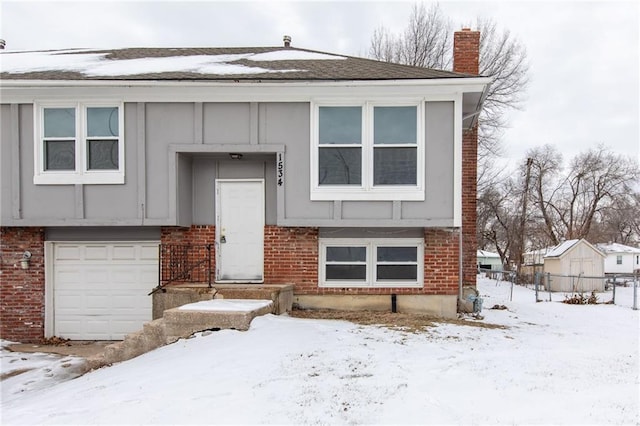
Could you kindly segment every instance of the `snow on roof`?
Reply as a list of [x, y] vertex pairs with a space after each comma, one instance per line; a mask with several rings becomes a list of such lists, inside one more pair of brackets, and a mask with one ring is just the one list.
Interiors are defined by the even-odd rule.
[[269, 300], [233, 299], [214, 299], [210, 300], [192, 303], [180, 306], [178, 309], [182, 310], [199, 311], [213, 311], [236, 312], [248, 312], [265, 307], [273, 302]]
[[[188, 72], [200, 74], [232, 75], [237, 74], [255, 74], [279, 72], [293, 72], [299, 70], [275, 70], [259, 67], [251, 67], [232, 62], [244, 59], [255, 61], [273, 61], [287, 59], [284, 55], [279, 59], [277, 54], [286, 52], [273, 52], [258, 54], [249, 53], [241, 54], [206, 55], [180, 55], [164, 57], [158, 57], [112, 60], [106, 59], [107, 53], [83, 53], [87, 50], [66, 50], [62, 51], [42, 51], [12, 52], [0, 56], [0, 71], [8, 73], [22, 73], [42, 71], [68, 71], [77, 72], [87, 76], [107, 77], [170, 72]], [[306, 52], [295, 52], [300, 59], [305, 54], [314, 56], [305, 59], [327, 59], [316, 56], [326, 56], [336, 60], [340, 58]]]
[[640, 248], [637, 248], [617, 243], [613, 243], [607, 244], [603, 243], [599, 243], [595, 246], [601, 251], [608, 254], [613, 253], [623, 253], [636, 254], [640, 254]]
[[0, 50], [0, 79], [5, 80], [154, 80], [246, 80], [267, 81], [358, 80], [457, 79], [479, 78], [470, 75], [329, 53], [289, 47], [202, 47], [168, 48], [141, 48], [99, 49], [74, 49], [39, 51], [24, 51]]
[[251, 55], [246, 59], [253, 61], [269, 61], [292, 60], [342, 60], [346, 59], [345, 57], [332, 55], [316, 52], [312, 52], [292, 50], [283, 50], [279, 51], [275, 51]]
[[477, 257], [494, 258], [500, 258], [499, 254], [483, 250], [477, 250]]
[[568, 240], [563, 242], [556, 246], [550, 251], [546, 253], [545, 257], [558, 257], [560, 256], [580, 241], [581, 240], [575, 239], [571, 240]]

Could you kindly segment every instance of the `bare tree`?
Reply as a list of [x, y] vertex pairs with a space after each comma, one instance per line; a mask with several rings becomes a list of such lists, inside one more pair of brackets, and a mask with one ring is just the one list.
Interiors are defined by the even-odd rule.
[[[533, 186], [530, 194], [541, 218], [547, 235], [553, 244], [558, 244], [561, 239], [570, 239], [587, 238], [592, 232], [592, 227], [601, 221], [605, 212], [612, 212], [616, 210], [616, 206], [620, 207], [633, 191], [633, 187], [640, 175], [637, 164], [628, 158], [614, 153], [602, 146], [589, 150], [574, 157], [565, 173], [561, 170], [561, 156], [554, 147], [546, 146], [529, 151], [529, 157], [533, 158], [532, 175]], [[629, 229], [633, 229], [633, 222], [629, 222]], [[637, 211], [631, 214], [637, 217]]]
[[376, 29], [370, 41], [369, 55], [375, 59], [388, 62], [393, 62], [428, 68], [443, 69], [450, 69], [452, 62], [452, 36], [451, 23], [443, 14], [439, 6], [435, 3], [427, 9], [424, 4], [414, 4], [408, 25], [400, 35], [392, 35], [383, 25]]
[[516, 260], [514, 255], [517, 250], [519, 225], [518, 202], [513, 195], [517, 185], [513, 179], [507, 179], [482, 193], [478, 200], [479, 212], [478, 241], [481, 248], [497, 252], [503, 264], [508, 268]]
[[[509, 109], [520, 108], [524, 100], [524, 92], [529, 82], [528, 77], [529, 66], [525, 47], [507, 31], [499, 31], [495, 22], [485, 19], [477, 19], [477, 27], [480, 32], [480, 47], [479, 70], [481, 75], [493, 77], [494, 81], [489, 89], [479, 118], [478, 159], [478, 189], [480, 193], [497, 181], [499, 173], [493, 166], [493, 161], [501, 152], [500, 138], [507, 123], [505, 115]], [[392, 34], [383, 26], [375, 30], [370, 42], [369, 55], [375, 59], [437, 69], [452, 69], [452, 26], [450, 21], [443, 13], [438, 4], [433, 4], [428, 8], [422, 3], [413, 6], [408, 25], [403, 32], [397, 35]]]
[[635, 245], [640, 244], [640, 192], [633, 192], [622, 196], [609, 205], [605, 207], [597, 214], [595, 222], [591, 227], [588, 237], [588, 241], [601, 242], [615, 242], [628, 245], [630, 244]]
[[544, 225], [543, 229], [546, 236], [552, 245], [557, 245], [561, 237], [560, 232], [556, 227], [552, 207], [560, 187], [562, 156], [554, 146], [548, 144], [541, 147], [537, 147], [532, 149], [527, 152], [527, 157], [532, 159], [531, 166], [531, 182], [530, 195]]

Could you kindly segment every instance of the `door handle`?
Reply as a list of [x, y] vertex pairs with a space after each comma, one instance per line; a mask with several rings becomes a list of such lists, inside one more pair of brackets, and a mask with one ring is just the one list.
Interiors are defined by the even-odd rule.
[[226, 243], [226, 238], [223, 234], [220, 239], [220, 243]]

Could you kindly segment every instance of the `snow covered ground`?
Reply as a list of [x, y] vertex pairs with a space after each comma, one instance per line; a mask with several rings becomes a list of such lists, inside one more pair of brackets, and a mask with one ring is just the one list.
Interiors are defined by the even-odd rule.
[[[536, 302], [532, 290], [516, 286], [510, 302], [510, 284], [481, 278], [477, 284], [484, 301], [484, 322], [505, 325], [506, 329], [493, 329], [442, 323], [421, 333], [404, 332], [376, 326], [361, 326], [342, 321], [312, 320], [270, 315], [256, 318], [248, 332], [225, 330], [180, 341], [128, 361], [69, 380], [76, 359], [2, 352], [2, 374], [20, 363], [22, 369], [33, 363], [33, 371], [2, 380], [1, 424], [460, 424], [640, 424], [639, 331], [639, 311], [632, 310], [632, 288], [617, 288], [616, 305], [569, 305], [556, 302]], [[490, 310], [495, 304], [508, 306], [508, 310]], [[16, 356], [25, 360], [11, 362]]]

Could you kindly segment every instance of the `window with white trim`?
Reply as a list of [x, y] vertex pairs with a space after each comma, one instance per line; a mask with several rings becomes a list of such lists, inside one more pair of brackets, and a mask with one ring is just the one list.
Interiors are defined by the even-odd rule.
[[424, 170], [424, 159], [423, 110], [421, 102], [395, 103], [364, 102], [349, 104], [337, 104], [315, 103], [313, 110], [313, 138], [311, 177], [311, 200], [424, 200], [423, 182]]
[[319, 243], [319, 286], [324, 287], [423, 287], [423, 239], [321, 239]]
[[622, 265], [623, 262], [622, 255], [617, 255], [616, 258], [616, 264], [618, 265]]
[[123, 105], [118, 103], [77, 103], [42, 103], [37, 105], [35, 117], [35, 163], [34, 184], [117, 184], [124, 183], [124, 172]]

